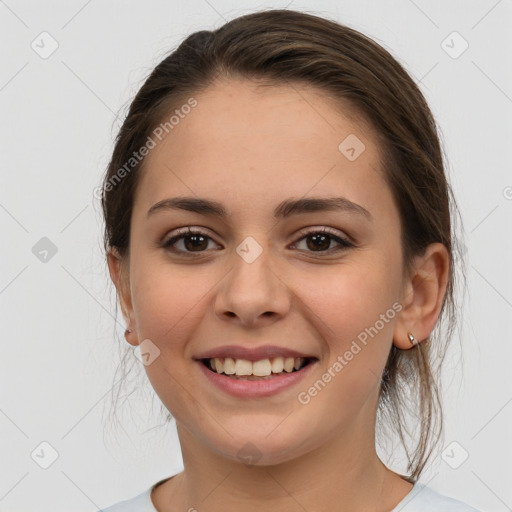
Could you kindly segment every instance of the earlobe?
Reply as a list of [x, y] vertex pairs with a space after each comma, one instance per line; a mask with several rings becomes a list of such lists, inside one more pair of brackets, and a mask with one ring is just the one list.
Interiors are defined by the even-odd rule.
[[139, 345], [138, 340], [136, 334], [133, 333], [133, 331], [127, 328], [124, 333], [125, 338], [128, 343], [134, 346], [138, 346]]
[[407, 336], [398, 338], [394, 336], [393, 339], [393, 344], [398, 348], [403, 350], [407, 350], [415, 346], [420, 344], [423, 340], [416, 338], [412, 332], [407, 332]]
[[403, 308], [396, 321], [393, 342], [396, 347], [405, 350], [409, 349], [428, 338], [434, 328], [440, 313], [447, 287], [450, 264], [450, 259], [448, 251], [444, 245], [440, 243], [429, 244], [423, 255], [416, 257], [410, 276], [404, 286], [403, 301]]

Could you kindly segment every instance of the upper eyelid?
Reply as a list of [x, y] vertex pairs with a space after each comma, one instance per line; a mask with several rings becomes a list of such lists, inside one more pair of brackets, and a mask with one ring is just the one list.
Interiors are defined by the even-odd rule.
[[[296, 232], [295, 236], [303, 236], [312, 233], [319, 232], [323, 232], [349, 239], [350, 237], [345, 231], [325, 226], [313, 225], [302, 228]], [[215, 240], [215, 236], [206, 228], [200, 227], [187, 226], [185, 227], [175, 229], [176, 233], [168, 238], [169, 239], [173, 238], [176, 236], [184, 236], [188, 234], [197, 234], [206, 235]], [[164, 238], [166, 238], [170, 232], [168, 232]]]
[[298, 231], [296, 236], [305, 236], [312, 233], [323, 232], [332, 236], [337, 236], [344, 239], [350, 240], [352, 238], [345, 231], [334, 228], [332, 228], [325, 226], [318, 226], [314, 225], [307, 227], [303, 228]]
[[[351, 245], [355, 245], [355, 243], [351, 236], [345, 232], [331, 227], [314, 225], [301, 228], [294, 236], [294, 240], [293, 244], [295, 244], [309, 235], [319, 233], [325, 233], [333, 238], [339, 238]], [[188, 235], [192, 235], [196, 234], [204, 236], [210, 239], [218, 245], [222, 245], [210, 233], [207, 229], [208, 228], [187, 226], [180, 228], [175, 228], [177, 232], [173, 235], [168, 237], [163, 238], [162, 245], [168, 244], [172, 239], [176, 239], [174, 243]], [[192, 251], [177, 251], [180, 252], [188, 252], [192, 254]], [[198, 254], [199, 254], [207, 251], [199, 251]]]
[[[184, 236], [197, 234], [206, 236], [214, 241], [218, 243], [215, 239], [206, 228], [201, 228], [186, 226], [188, 227], [177, 228], [166, 234], [163, 238], [163, 244], [174, 238], [179, 237], [184, 237]], [[175, 234], [168, 236], [171, 232], [175, 232]]]

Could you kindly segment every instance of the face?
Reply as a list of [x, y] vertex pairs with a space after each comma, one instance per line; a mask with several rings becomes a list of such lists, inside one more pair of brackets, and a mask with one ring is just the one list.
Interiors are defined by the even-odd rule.
[[[150, 151], [136, 192], [130, 232], [129, 291], [125, 303], [137, 341], [148, 348], [146, 372], [158, 396], [176, 419], [179, 428], [206, 450], [236, 461], [247, 449], [256, 464], [273, 464], [287, 461], [332, 443], [373, 439], [379, 382], [392, 343], [394, 327], [403, 289], [403, 269], [399, 216], [390, 191], [381, 174], [377, 142], [370, 128], [344, 115], [333, 101], [314, 88], [281, 86], [259, 87], [254, 82], [230, 80], [194, 96], [198, 104]], [[227, 347], [222, 357], [232, 355], [241, 373], [246, 364], [235, 359], [266, 360], [251, 367], [280, 369], [279, 354], [308, 356], [304, 369], [260, 380], [216, 375], [197, 358]], [[186, 197], [214, 202], [218, 208], [198, 209], [191, 201], [172, 207], [163, 200]], [[340, 198], [332, 208], [310, 199]], [[283, 207], [284, 202], [304, 200], [293, 208]], [[257, 352], [272, 345], [274, 352]]]

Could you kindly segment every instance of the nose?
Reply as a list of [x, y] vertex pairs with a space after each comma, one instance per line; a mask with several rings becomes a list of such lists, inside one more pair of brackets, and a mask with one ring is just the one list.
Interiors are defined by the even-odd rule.
[[292, 294], [284, 278], [280, 273], [278, 264], [272, 259], [269, 248], [264, 248], [259, 256], [253, 261], [249, 258], [245, 258], [237, 252], [233, 252], [233, 265], [218, 289], [215, 304], [215, 313], [221, 320], [233, 322], [245, 327], [252, 327], [270, 324], [284, 317], [290, 308]]

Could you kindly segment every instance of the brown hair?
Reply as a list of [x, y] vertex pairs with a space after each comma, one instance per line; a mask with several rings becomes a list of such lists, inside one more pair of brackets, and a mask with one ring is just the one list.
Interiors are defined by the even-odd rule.
[[[129, 253], [130, 222], [134, 196], [143, 162], [136, 163], [117, 183], [113, 180], [135, 151], [142, 147], [156, 126], [186, 97], [205, 89], [219, 77], [264, 80], [271, 84], [311, 84], [353, 109], [363, 119], [369, 121], [380, 141], [382, 171], [391, 190], [400, 214], [405, 270], [409, 268], [413, 256], [423, 253], [429, 243], [440, 242], [446, 247], [453, 262], [456, 248], [451, 214], [457, 211], [450, 187], [446, 179], [441, 148], [434, 118], [419, 88], [400, 64], [380, 45], [354, 29], [314, 15], [288, 10], [269, 10], [242, 16], [227, 23], [214, 31], [199, 31], [189, 36], [153, 70], [134, 99], [116, 140], [114, 151], [103, 182], [102, 204], [105, 221], [104, 247], [106, 251], [114, 247], [125, 260]], [[435, 334], [410, 350], [400, 350], [393, 345], [384, 371], [380, 392], [378, 414], [379, 424], [391, 425], [397, 432], [407, 455], [410, 481], [417, 479], [438, 442], [442, 432], [442, 411], [436, 376], [455, 325], [454, 270], [450, 264], [448, 285]], [[409, 412], [418, 419], [416, 435], [408, 430]], [[448, 319], [446, 334], [437, 336], [441, 318]]]

